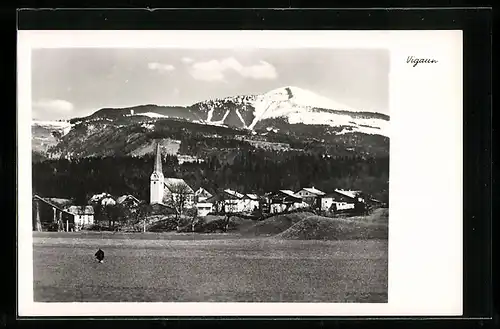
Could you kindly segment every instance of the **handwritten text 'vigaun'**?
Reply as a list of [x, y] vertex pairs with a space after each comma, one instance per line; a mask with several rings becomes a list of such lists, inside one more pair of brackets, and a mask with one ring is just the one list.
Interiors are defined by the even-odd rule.
[[434, 59], [424, 58], [416, 58], [413, 56], [408, 56], [407, 61], [407, 63], [412, 64], [414, 64], [411, 66], [415, 67], [419, 64], [435, 63], [439, 62], [438, 61]]

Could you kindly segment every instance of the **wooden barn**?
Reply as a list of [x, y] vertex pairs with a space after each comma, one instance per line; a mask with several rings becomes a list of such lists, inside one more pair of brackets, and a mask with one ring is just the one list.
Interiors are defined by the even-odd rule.
[[33, 231], [73, 231], [75, 226], [75, 216], [64, 208], [70, 204], [70, 200], [50, 198], [43, 198], [37, 195], [33, 195], [32, 204]]

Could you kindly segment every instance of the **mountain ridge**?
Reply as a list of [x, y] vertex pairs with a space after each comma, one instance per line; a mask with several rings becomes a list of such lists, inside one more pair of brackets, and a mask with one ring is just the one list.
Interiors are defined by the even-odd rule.
[[[143, 154], [149, 148], [152, 139], [176, 141], [176, 154], [201, 159], [209, 155], [221, 154], [230, 149], [247, 148], [268, 148], [281, 151], [337, 153], [382, 154], [388, 153], [389, 141], [388, 129], [390, 117], [385, 114], [352, 109], [304, 89], [287, 85], [259, 95], [240, 95], [211, 99], [188, 106], [165, 106], [149, 104], [123, 108], [103, 108], [85, 117], [74, 118], [66, 122], [57, 122], [53, 123], [34, 121], [32, 127], [32, 138], [33, 152], [37, 153], [37, 159], [65, 157], [116, 156]], [[329, 109], [318, 106], [336, 107]]]
[[362, 132], [388, 136], [387, 122], [391, 119], [388, 115], [377, 112], [359, 110], [331, 100], [307, 90], [292, 86], [287, 86], [271, 90], [264, 94], [254, 94], [230, 96], [222, 98], [215, 98], [195, 103], [189, 106], [163, 106], [150, 104], [121, 108], [103, 108], [86, 117], [72, 119], [73, 123], [80, 121], [94, 119], [113, 119], [126, 116], [147, 116], [151, 117], [156, 113], [158, 117], [183, 119], [204, 124], [225, 125], [253, 130], [262, 120], [274, 118], [286, 118], [290, 123], [319, 124], [326, 124], [334, 127], [342, 125], [347, 126]]

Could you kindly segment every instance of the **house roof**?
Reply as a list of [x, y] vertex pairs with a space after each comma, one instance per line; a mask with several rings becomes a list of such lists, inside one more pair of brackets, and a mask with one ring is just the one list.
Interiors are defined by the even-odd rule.
[[112, 196], [108, 193], [103, 192], [103, 193], [93, 195], [90, 199], [89, 201], [92, 202], [100, 202], [102, 199], [107, 198], [112, 198]]
[[126, 201], [131, 199], [132, 200], [138, 203], [140, 203], [140, 200], [139, 200], [135, 197], [132, 195], [124, 195], [117, 198], [116, 202], [119, 204], [121, 204]]
[[[53, 202], [49, 200], [55, 198], [43, 198], [37, 195], [34, 195], [33, 198], [41, 201], [51, 206], [60, 211], [68, 214], [73, 215], [73, 214], [64, 209], [60, 206]], [[61, 200], [60, 198], [59, 200]]]
[[194, 193], [193, 189], [182, 179], [176, 178], [165, 178], [164, 181], [164, 186], [168, 188], [171, 192], [176, 193], [176, 191], [173, 191], [171, 190], [178, 186], [178, 187], [187, 188], [185, 189], [189, 192], [187, 193]]
[[260, 197], [256, 194], [246, 194], [245, 196], [249, 198], [250, 199], [254, 200], [258, 200], [259, 198]]
[[116, 201], [111, 197], [106, 197], [102, 199], [101, 198], [100, 204], [104, 206], [110, 205], [113, 206], [111, 205], [116, 205]]
[[212, 194], [206, 189], [202, 187], [200, 187], [197, 191], [196, 189], [195, 195], [199, 195], [204, 194], [210, 196], [212, 196]]
[[342, 200], [340, 199], [346, 200], [350, 200], [355, 199], [347, 195], [340, 193], [336, 191], [331, 191], [333, 192], [329, 192], [322, 196], [320, 197], [325, 198], [331, 198], [337, 200]]
[[58, 198], [43, 198], [46, 200], [62, 208], [70, 205], [73, 203], [72, 200], [68, 199]]
[[289, 196], [296, 198], [301, 198], [300, 196], [296, 195], [293, 191], [289, 190], [280, 190], [278, 191]]
[[205, 200], [205, 202], [209, 202], [210, 203], [214, 202], [221, 201], [223, 200], [222, 196], [218, 194], [217, 194], [215, 195], [214, 195]]
[[361, 193], [361, 191], [344, 190], [336, 189], [335, 192], [342, 194], [350, 198], [356, 199]]
[[267, 195], [272, 199], [281, 198], [291, 198], [296, 201], [301, 201], [302, 199], [302, 198], [291, 191], [289, 190], [278, 190], [280, 191], [273, 192]]
[[311, 188], [303, 188], [300, 190], [304, 190], [310, 193], [318, 195], [324, 195], [325, 193], [313, 187], [309, 187]]
[[233, 197], [235, 197], [239, 199], [243, 198], [244, 196], [244, 195], [236, 191], [229, 189], [225, 189], [224, 192], [225, 193]]
[[94, 209], [92, 206], [88, 205], [84, 207], [80, 206], [71, 206], [68, 208], [66, 210], [71, 213], [77, 215], [93, 215], [94, 213]]

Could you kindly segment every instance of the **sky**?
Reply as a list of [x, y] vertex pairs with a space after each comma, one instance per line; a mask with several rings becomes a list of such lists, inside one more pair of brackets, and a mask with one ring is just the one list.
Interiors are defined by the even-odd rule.
[[32, 50], [32, 103], [33, 119], [42, 120], [66, 119], [88, 115], [102, 108], [109, 107], [117, 108], [148, 104], [165, 105], [190, 105], [202, 100], [249, 94], [260, 94], [285, 86], [296, 86], [359, 110], [379, 112], [389, 114], [389, 51], [384, 49], [175, 49], [59, 48]]

